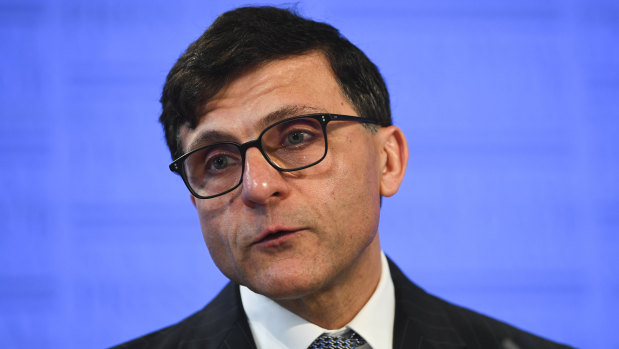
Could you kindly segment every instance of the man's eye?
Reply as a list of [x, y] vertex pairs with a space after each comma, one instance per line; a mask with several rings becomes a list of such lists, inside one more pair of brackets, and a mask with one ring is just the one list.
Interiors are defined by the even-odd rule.
[[224, 154], [219, 154], [209, 157], [205, 163], [205, 167], [207, 171], [220, 171], [225, 170], [230, 167], [237, 165], [237, 161], [234, 157]]
[[294, 131], [287, 134], [283, 142], [284, 147], [285, 146], [297, 146], [310, 141], [313, 137], [314, 136], [310, 133], [305, 131], [296, 130], [298, 131]]
[[217, 157], [211, 161], [211, 166], [216, 169], [222, 169], [226, 167], [228, 163], [228, 159], [225, 157], [223, 156], [219, 156]]
[[305, 133], [298, 131], [294, 131], [296, 132], [290, 133], [287, 137], [287, 142], [290, 144], [296, 145], [301, 143], [306, 139], [308, 135]]

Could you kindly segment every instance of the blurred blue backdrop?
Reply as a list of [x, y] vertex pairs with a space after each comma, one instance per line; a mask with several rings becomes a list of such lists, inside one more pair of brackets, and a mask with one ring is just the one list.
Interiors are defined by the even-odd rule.
[[[390, 88], [395, 122], [405, 130], [412, 154], [401, 193], [384, 201], [380, 228], [384, 249], [413, 280], [432, 293], [553, 339], [588, 348], [618, 348], [619, 264], [619, 2], [610, 0], [526, 1], [408, 1], [324, 0], [298, 3], [300, 13], [335, 25], [379, 66]], [[180, 179], [166, 168], [170, 160], [157, 119], [160, 109], [158, 99], [167, 72], [189, 43], [197, 38], [219, 13], [246, 3], [231, 1], [0, 0], [0, 347], [5, 348], [97, 348], [109, 346], [177, 321], [206, 304], [226, 281], [210, 261], [189, 196]]]

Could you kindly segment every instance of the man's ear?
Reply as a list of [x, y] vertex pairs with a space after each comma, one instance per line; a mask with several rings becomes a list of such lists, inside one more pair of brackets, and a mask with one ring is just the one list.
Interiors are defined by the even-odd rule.
[[196, 202], [196, 198], [191, 194], [190, 193], [190, 198], [195, 208], [196, 207], [197, 209]]
[[393, 126], [383, 127], [378, 129], [380, 146], [379, 152], [381, 161], [380, 176], [380, 195], [388, 197], [393, 195], [398, 191], [399, 187], [403, 180], [409, 155], [407, 142], [403, 133], [400, 128]]

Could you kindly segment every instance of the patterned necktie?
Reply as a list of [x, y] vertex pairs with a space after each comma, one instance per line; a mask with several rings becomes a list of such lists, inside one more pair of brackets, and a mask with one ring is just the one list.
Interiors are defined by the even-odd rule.
[[356, 332], [351, 330], [347, 332], [340, 336], [330, 336], [325, 333], [318, 337], [308, 348], [309, 349], [354, 349], [365, 344], [365, 340], [359, 336]]

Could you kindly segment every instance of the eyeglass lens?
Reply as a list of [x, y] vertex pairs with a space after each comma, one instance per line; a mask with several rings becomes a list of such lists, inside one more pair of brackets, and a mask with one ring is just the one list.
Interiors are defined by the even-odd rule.
[[[281, 170], [294, 170], [310, 165], [320, 160], [325, 154], [326, 149], [324, 136], [321, 124], [316, 118], [299, 118], [276, 124], [266, 129], [259, 137], [262, 152], [273, 166]], [[238, 185], [243, 174], [244, 156], [241, 149], [237, 144], [229, 143], [221, 143], [203, 148], [193, 153], [186, 158], [183, 166], [188, 183], [199, 196], [213, 196], [224, 192]]]

